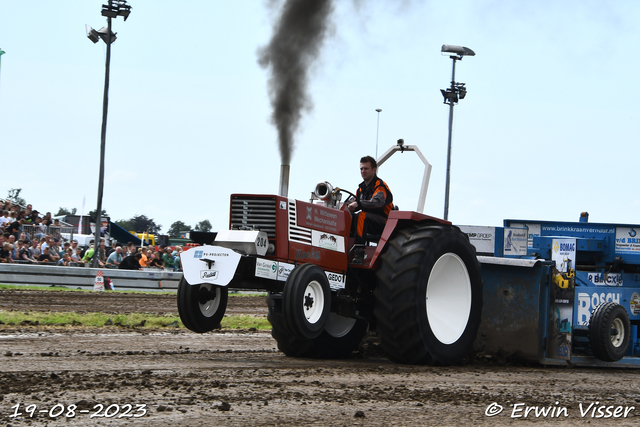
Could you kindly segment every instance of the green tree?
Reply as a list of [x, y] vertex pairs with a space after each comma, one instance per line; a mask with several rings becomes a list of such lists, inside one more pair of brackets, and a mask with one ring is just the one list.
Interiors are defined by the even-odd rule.
[[155, 223], [153, 219], [149, 218], [144, 215], [136, 215], [129, 220], [133, 227], [133, 231], [140, 233], [147, 232], [151, 234], [159, 234], [161, 229], [161, 225]]
[[[97, 209], [93, 209], [95, 210], [90, 211], [87, 215], [95, 219], [96, 217]], [[104, 219], [109, 216], [105, 209], [102, 209], [101, 212], [101, 219], [105, 220]]]
[[191, 227], [185, 224], [185, 223], [181, 221], [177, 221], [172, 224], [171, 225], [168, 231], [168, 235], [171, 237], [177, 238], [180, 236], [180, 232], [182, 231], [186, 231], [191, 230]]
[[124, 229], [128, 231], [133, 231], [134, 229], [133, 225], [130, 220], [119, 220], [114, 222], [116, 224]]
[[64, 207], [59, 207], [59, 209], [57, 213], [53, 216], [73, 215], [75, 215], [77, 211], [77, 209], [76, 208], [72, 208], [71, 211]]
[[204, 220], [200, 222], [196, 225], [194, 230], [196, 231], [209, 232], [212, 228], [210, 221], [205, 219], [206, 220]]
[[25, 208], [27, 204], [24, 198], [20, 197], [20, 194], [22, 190], [23, 189], [19, 188], [17, 189], [12, 189], [8, 191], [8, 195], [7, 199], [13, 203], [19, 205]]

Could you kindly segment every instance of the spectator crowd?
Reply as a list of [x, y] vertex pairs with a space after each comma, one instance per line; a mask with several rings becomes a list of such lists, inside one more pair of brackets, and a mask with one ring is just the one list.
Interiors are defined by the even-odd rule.
[[[79, 246], [77, 239], [65, 240], [61, 234], [62, 226], [58, 219], [53, 219], [49, 211], [43, 216], [29, 204], [24, 208], [9, 201], [0, 201], [0, 263], [41, 264], [63, 266], [91, 266], [96, 252], [93, 239], [87, 247]], [[99, 243], [97, 265], [102, 268], [116, 268], [132, 270], [152, 269], [181, 270], [180, 256], [182, 246], [171, 247], [166, 245], [137, 247], [131, 241], [125, 246], [120, 246], [114, 241], [108, 248], [103, 237]]]

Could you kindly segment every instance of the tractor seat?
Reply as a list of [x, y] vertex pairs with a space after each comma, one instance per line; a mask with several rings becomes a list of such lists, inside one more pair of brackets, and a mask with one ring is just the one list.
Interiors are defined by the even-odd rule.
[[363, 237], [367, 243], [376, 243], [380, 240], [381, 236], [381, 234], [376, 234], [366, 233]]

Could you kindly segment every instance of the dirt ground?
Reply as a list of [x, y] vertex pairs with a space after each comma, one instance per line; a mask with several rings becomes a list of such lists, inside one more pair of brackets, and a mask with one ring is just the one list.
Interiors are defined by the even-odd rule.
[[[638, 425], [640, 414], [640, 370], [547, 367], [483, 357], [470, 358], [463, 366], [451, 367], [410, 366], [391, 363], [378, 351], [375, 336], [370, 336], [352, 359], [336, 361], [285, 358], [268, 331], [217, 331], [199, 335], [182, 329], [160, 330], [73, 327], [57, 328], [0, 325], [0, 424], [14, 426], [77, 426], [91, 425], [184, 426], [359, 425], [363, 426], [474, 425], [514, 425], [534, 422], [538, 425]], [[88, 311], [177, 313], [175, 295], [0, 291], [0, 310]], [[266, 306], [262, 297], [230, 297], [228, 313], [266, 316]]]

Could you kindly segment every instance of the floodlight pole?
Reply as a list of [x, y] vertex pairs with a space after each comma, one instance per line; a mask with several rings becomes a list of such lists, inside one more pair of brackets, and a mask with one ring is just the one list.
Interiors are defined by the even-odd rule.
[[[111, 25], [112, 27], [112, 18], [107, 16], [107, 37], [108, 39], [106, 51], [105, 79], [103, 99], [103, 108], [100, 153], [99, 178], [98, 189], [95, 233], [94, 248], [94, 254], [92, 262], [92, 267], [97, 268], [100, 254], [101, 230], [102, 219], [101, 217], [104, 181], [105, 157], [106, 141], [107, 117], [108, 111], [108, 97], [110, 73], [110, 63], [112, 36]], [[112, 0], [109, 0], [109, 6], [112, 6]]]
[[0, 73], [1, 71], [1, 56], [6, 53], [6, 52], [1, 49], [0, 50]]
[[379, 108], [375, 110], [378, 114], [377, 115], [377, 123], [376, 142], [376, 148], [375, 157], [377, 160], [378, 154], [378, 144], [379, 128], [379, 124], [380, 112], [383, 110]]
[[[453, 116], [455, 104], [452, 99], [449, 99], [449, 111], [448, 134], [447, 157], [446, 176], [445, 191], [444, 214], [443, 220], [448, 220], [449, 202], [450, 180], [451, 154], [452, 136]], [[453, 55], [449, 57], [453, 60], [452, 71], [451, 85], [450, 89], [453, 94], [456, 90], [455, 81], [455, 71], [456, 61], [463, 58], [458, 56]], [[447, 103], [446, 99], [444, 103]]]
[[446, 180], [445, 189], [444, 219], [448, 221], [450, 181], [451, 155], [452, 138], [453, 116], [454, 105], [461, 99], [465, 97], [467, 92], [464, 83], [457, 83], [455, 80], [455, 69], [457, 60], [462, 60], [464, 56], [475, 56], [475, 52], [467, 47], [454, 45], [443, 45], [440, 52], [451, 53], [450, 57], [453, 61], [452, 66], [452, 75], [450, 88], [441, 91], [444, 98], [444, 103], [449, 105], [448, 141], [447, 152]]
[[[123, 16], [125, 21], [129, 15], [131, 7], [128, 5], [126, 0], [108, 0], [108, 5], [103, 5], [102, 16], [107, 17], [107, 34], [103, 39], [107, 45], [105, 69], [105, 80], [103, 100], [103, 108], [101, 138], [100, 155], [99, 176], [95, 233], [94, 248], [94, 255], [91, 266], [95, 269], [98, 264], [100, 252], [101, 230], [102, 216], [101, 218], [104, 180], [106, 137], [108, 106], [108, 97], [110, 74], [110, 67], [111, 45], [115, 39], [115, 34], [111, 32], [112, 24], [112, 17]], [[96, 39], [92, 39], [95, 44]]]

